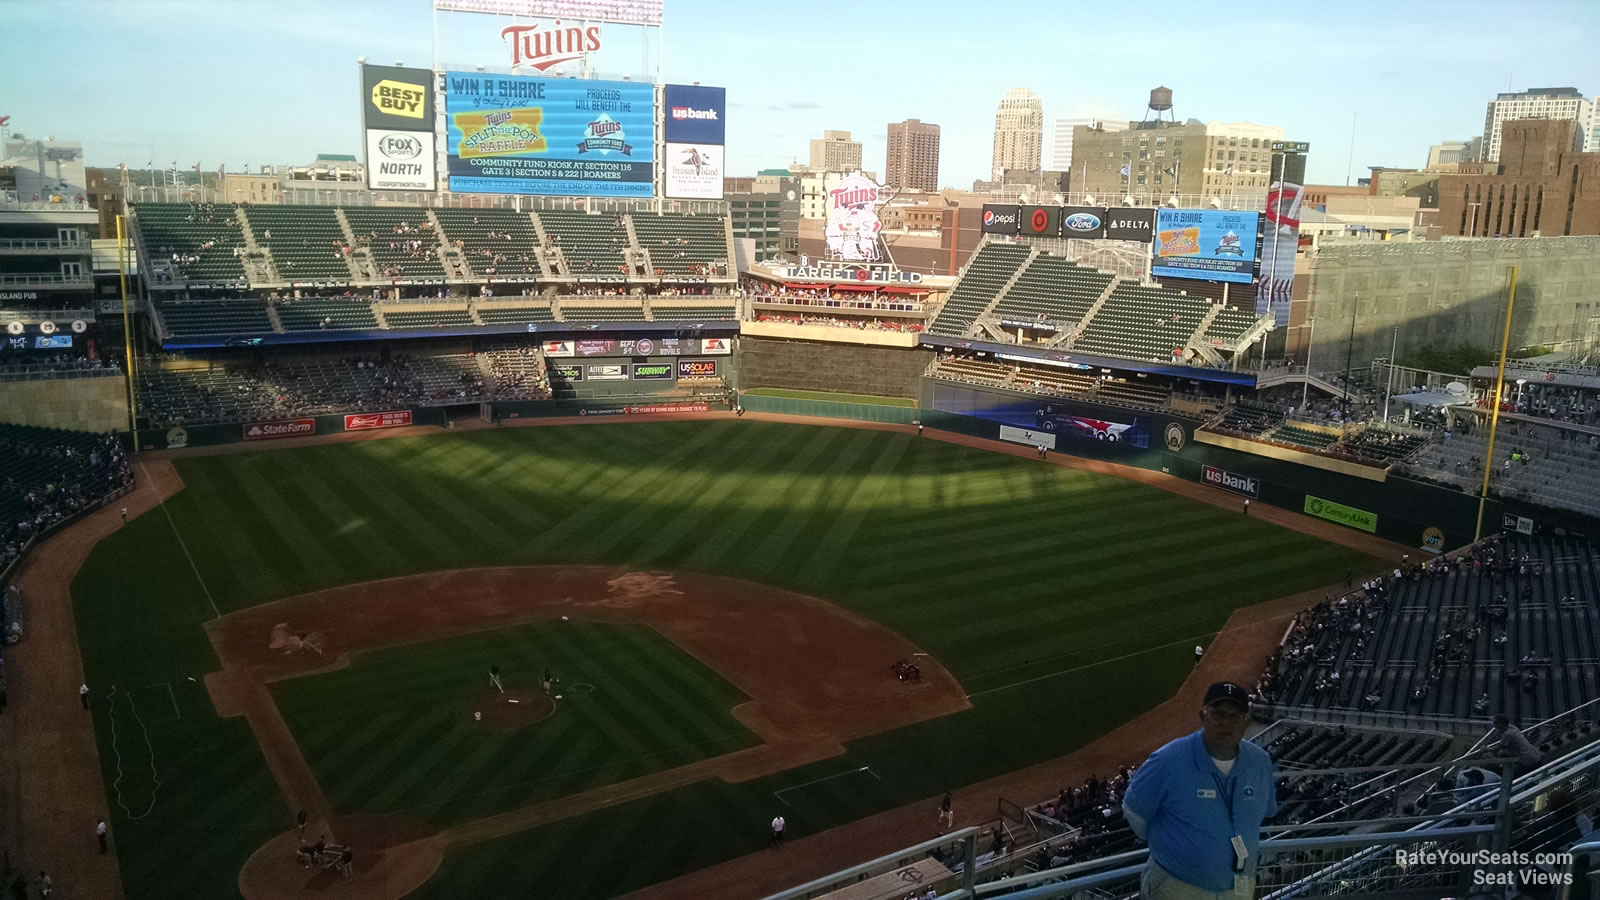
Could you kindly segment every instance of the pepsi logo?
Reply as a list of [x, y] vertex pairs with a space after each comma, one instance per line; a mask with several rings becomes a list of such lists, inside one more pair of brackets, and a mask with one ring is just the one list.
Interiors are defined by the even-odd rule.
[[1067, 217], [1064, 221], [1065, 227], [1069, 230], [1080, 232], [1090, 232], [1099, 230], [1101, 226], [1101, 219], [1093, 214], [1085, 212], [1080, 212]]
[[996, 214], [992, 211], [984, 211], [983, 216], [983, 225], [992, 225], [996, 218]]

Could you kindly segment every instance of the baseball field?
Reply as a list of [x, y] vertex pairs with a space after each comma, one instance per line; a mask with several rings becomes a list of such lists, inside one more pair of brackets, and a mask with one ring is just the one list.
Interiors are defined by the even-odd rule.
[[[1144, 484], [904, 433], [745, 419], [509, 428], [177, 458], [183, 489], [97, 544], [71, 590], [123, 885], [128, 898], [211, 897], [266, 893], [274, 878], [305, 878], [293, 861], [296, 809], [354, 849], [360, 874], [390, 847], [426, 871], [382, 874], [392, 886], [413, 877], [419, 897], [611, 897], [766, 847], [768, 820], [781, 811], [798, 837], [1068, 753], [1169, 697], [1193, 665], [1192, 646], [1207, 642], [1234, 609], [1327, 585], [1377, 563], [1359, 552]], [[898, 658], [919, 663], [921, 683], [900, 683], [889, 671]]]

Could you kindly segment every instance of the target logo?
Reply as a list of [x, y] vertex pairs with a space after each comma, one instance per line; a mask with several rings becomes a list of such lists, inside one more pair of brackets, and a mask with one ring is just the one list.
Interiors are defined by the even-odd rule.
[[1049, 229], [1051, 217], [1049, 211], [1043, 208], [1036, 208], [1031, 213], [1029, 219], [1029, 226], [1032, 231], [1037, 234], [1045, 234]]

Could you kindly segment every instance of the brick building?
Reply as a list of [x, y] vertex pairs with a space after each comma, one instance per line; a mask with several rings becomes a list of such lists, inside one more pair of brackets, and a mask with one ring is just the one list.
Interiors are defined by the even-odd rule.
[[1501, 150], [1498, 164], [1484, 164], [1482, 174], [1441, 175], [1439, 188], [1440, 224], [1444, 235], [1499, 237], [1600, 235], [1600, 153], [1585, 153], [1572, 151], [1577, 123], [1571, 120], [1521, 119], [1502, 122]]

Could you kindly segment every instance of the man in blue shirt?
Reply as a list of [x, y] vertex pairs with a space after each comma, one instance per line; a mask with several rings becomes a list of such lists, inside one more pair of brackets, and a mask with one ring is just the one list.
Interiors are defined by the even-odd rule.
[[1253, 896], [1261, 823], [1277, 811], [1273, 761], [1262, 748], [1242, 741], [1249, 720], [1247, 691], [1236, 683], [1220, 682], [1207, 689], [1200, 714], [1201, 730], [1163, 745], [1135, 772], [1124, 798], [1123, 811], [1134, 832], [1149, 843], [1150, 857], [1141, 884], [1142, 900], [1247, 900]]

